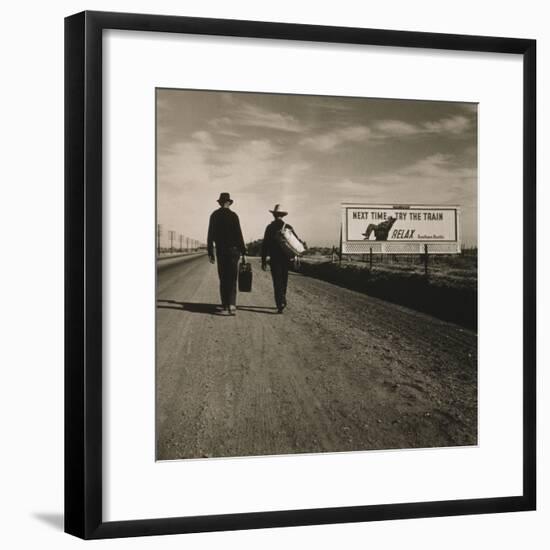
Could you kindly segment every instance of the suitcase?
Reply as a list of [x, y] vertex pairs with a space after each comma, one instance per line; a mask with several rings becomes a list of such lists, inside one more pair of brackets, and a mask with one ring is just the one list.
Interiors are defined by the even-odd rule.
[[239, 265], [238, 280], [238, 288], [240, 292], [251, 292], [252, 286], [252, 271], [251, 264], [245, 261], [244, 256]]
[[288, 258], [292, 259], [302, 254], [305, 250], [305, 246], [296, 236], [292, 230], [285, 225], [276, 234], [276, 240], [279, 246]]

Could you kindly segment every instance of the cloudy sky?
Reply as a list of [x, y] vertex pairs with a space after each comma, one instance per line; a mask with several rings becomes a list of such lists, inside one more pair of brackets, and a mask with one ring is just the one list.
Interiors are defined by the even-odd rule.
[[261, 238], [266, 224], [272, 219], [268, 211], [280, 202], [289, 213], [287, 220], [310, 246], [339, 244], [340, 202], [457, 205], [461, 207], [463, 243], [468, 246], [477, 244], [477, 106], [472, 104], [440, 102], [200, 91], [158, 89], [157, 94], [157, 166], [158, 220], [162, 225], [165, 243], [169, 229], [205, 242], [209, 215], [217, 206], [219, 192], [229, 192], [234, 200], [233, 208], [239, 215], [246, 242]]

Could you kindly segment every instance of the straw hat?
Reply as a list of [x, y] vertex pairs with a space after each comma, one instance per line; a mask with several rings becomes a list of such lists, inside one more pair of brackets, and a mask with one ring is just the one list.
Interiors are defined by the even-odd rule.
[[280, 216], [285, 216], [289, 213], [283, 209], [280, 204], [276, 204], [273, 210], [269, 210], [272, 214]]

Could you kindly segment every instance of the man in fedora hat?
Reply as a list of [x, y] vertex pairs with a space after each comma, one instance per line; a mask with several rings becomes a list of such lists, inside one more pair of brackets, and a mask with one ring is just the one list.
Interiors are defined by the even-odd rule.
[[[229, 193], [221, 193], [218, 201], [220, 208], [214, 211], [210, 216], [207, 240], [208, 255], [211, 263], [217, 262], [218, 273], [220, 282], [220, 291], [222, 310], [223, 314], [236, 315], [236, 300], [238, 265], [239, 257], [245, 254], [246, 250], [238, 216], [229, 208], [233, 202]], [[214, 244], [215, 246], [215, 257], [214, 254]]]
[[287, 304], [286, 292], [287, 292], [288, 275], [290, 259], [285, 253], [277, 241], [276, 238], [277, 233], [285, 226], [293, 232], [295, 236], [299, 239], [294, 230], [289, 224], [285, 224], [282, 219], [289, 213], [283, 209], [280, 204], [276, 204], [273, 210], [269, 210], [275, 219], [266, 227], [262, 244], [261, 260], [262, 262], [262, 270], [267, 270], [267, 258], [269, 255], [270, 261], [270, 265], [274, 291], [275, 303], [279, 314], [282, 313]]

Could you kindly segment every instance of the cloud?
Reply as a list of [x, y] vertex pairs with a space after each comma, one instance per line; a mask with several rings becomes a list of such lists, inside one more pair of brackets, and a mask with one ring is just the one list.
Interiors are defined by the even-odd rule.
[[352, 126], [339, 129], [329, 132], [307, 137], [300, 140], [300, 145], [307, 147], [320, 152], [330, 152], [335, 150], [345, 143], [350, 142], [359, 142], [364, 141], [369, 138], [371, 132], [367, 126]]
[[384, 137], [393, 137], [408, 136], [418, 134], [420, 129], [416, 126], [399, 120], [384, 120], [376, 123], [375, 127], [377, 131], [376, 136], [377, 138]]
[[300, 140], [299, 145], [320, 152], [327, 153], [336, 151], [343, 145], [347, 143], [356, 143], [368, 141], [373, 145], [389, 139], [399, 139], [423, 136], [446, 135], [461, 135], [470, 130], [472, 122], [466, 117], [458, 115], [453, 117], [444, 118], [439, 120], [415, 124], [396, 119], [381, 120], [373, 123], [371, 127], [360, 125], [351, 126], [315, 135], [311, 135]]
[[163, 152], [159, 151], [158, 162], [158, 175], [159, 189], [162, 195], [175, 197], [192, 194], [196, 198], [205, 197], [220, 189], [234, 193], [259, 194], [271, 200], [293, 188], [299, 188], [304, 180], [304, 176], [313, 166], [305, 159], [298, 159], [286, 150], [278, 147], [269, 139], [240, 140], [222, 145], [216, 145], [207, 131], [194, 133], [192, 140], [175, 144], [170, 149]]
[[337, 98], [317, 97], [313, 96], [312, 98], [308, 100], [308, 104], [309, 108], [315, 109], [319, 109], [327, 111], [333, 111], [338, 113], [353, 112], [353, 107], [347, 103], [343, 102], [341, 98]]
[[233, 141], [216, 141], [210, 132], [201, 130], [193, 134], [190, 140], [178, 143], [163, 151], [159, 150], [158, 163], [158, 202], [160, 222], [185, 234], [189, 233], [201, 235], [205, 233], [208, 218], [219, 193], [223, 191], [230, 192], [234, 198], [237, 209], [243, 217], [243, 229], [250, 238], [261, 235], [269, 218], [267, 209], [279, 201], [295, 211], [296, 199], [294, 195], [300, 195], [306, 181], [311, 177], [312, 166], [307, 160], [300, 158], [268, 139], [241, 139]]
[[464, 134], [470, 130], [472, 126], [472, 122], [470, 118], [459, 115], [444, 118], [434, 121], [429, 121], [418, 124], [413, 124], [398, 120], [383, 120], [375, 123], [374, 127], [374, 131], [372, 136], [373, 140], [382, 140], [390, 138], [403, 138], [421, 136], [437, 135], [458, 136]]
[[452, 159], [452, 155], [437, 153], [421, 159], [410, 165], [406, 166], [396, 173], [407, 176], [416, 175], [423, 177], [429, 177], [431, 178], [449, 174], [450, 166]]
[[328, 177], [323, 179], [319, 185], [323, 190], [320, 199], [335, 202], [345, 201], [352, 199], [375, 203], [437, 203], [464, 202], [476, 196], [476, 169], [459, 164], [454, 156], [437, 153], [418, 160], [397, 170], [384, 171], [380, 173], [362, 177], [358, 175], [332, 180]]
[[470, 119], [463, 116], [458, 115], [450, 118], [445, 118], [435, 122], [428, 122], [423, 125], [427, 132], [432, 133], [461, 134], [470, 129], [471, 123]]
[[429, 204], [435, 202], [447, 203], [462, 200], [467, 200], [476, 195], [477, 191], [476, 179], [477, 175], [475, 168], [458, 164], [453, 156], [438, 153], [426, 157], [395, 171], [374, 175], [368, 178], [367, 182], [380, 191], [380, 195], [386, 200]]
[[238, 138], [242, 137], [240, 133], [236, 131], [233, 127], [232, 119], [226, 116], [213, 119], [208, 122], [209, 127], [218, 135], [229, 137], [234, 137]]
[[235, 104], [235, 100], [233, 100], [232, 112], [230, 116], [219, 117], [209, 121], [209, 125], [221, 132], [235, 132], [235, 127], [241, 126], [262, 128], [276, 130], [284, 132], [297, 133], [303, 132], [306, 128], [301, 122], [291, 115], [283, 112], [277, 112], [264, 109], [254, 105], [243, 102]]
[[288, 114], [266, 110], [252, 105], [243, 105], [241, 109], [237, 114], [237, 122], [242, 125], [254, 126], [273, 129], [288, 132], [302, 132], [306, 128], [296, 118]]
[[193, 133], [191, 137], [192, 137], [196, 144], [203, 148], [207, 150], [214, 151], [218, 149], [218, 148], [214, 141], [212, 136], [209, 132], [205, 131], [198, 131]]
[[214, 174], [214, 179], [224, 185], [239, 189], [253, 182], [264, 181], [273, 170], [277, 162], [280, 152], [269, 139], [240, 141], [236, 146], [220, 152], [212, 158], [212, 163], [215, 167]]

